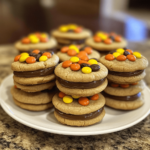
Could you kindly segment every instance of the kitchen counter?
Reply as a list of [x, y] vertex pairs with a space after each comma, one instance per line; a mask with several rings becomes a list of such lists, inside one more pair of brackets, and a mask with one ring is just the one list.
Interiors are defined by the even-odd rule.
[[[57, 150], [100, 150], [98, 149], [105, 150], [150, 150], [150, 115], [145, 119], [143, 121], [132, 127], [122, 131], [109, 134], [92, 136], [86, 136], [84, 137], [80, 136], [73, 137], [75, 136], [67, 136], [47, 133], [33, 129], [22, 124], [16, 121], [7, 115], [0, 106], [0, 150]], [[14, 49], [12, 45], [6, 46], [0, 46], [0, 84], [4, 78], [11, 73], [10, 65], [14, 58], [14, 57], [18, 52]], [[146, 42], [142, 44], [140, 43], [129, 43], [129, 48], [139, 51], [144, 55], [150, 60], [150, 42]], [[147, 75], [145, 78], [146, 83], [150, 88], [150, 65], [146, 70]]]

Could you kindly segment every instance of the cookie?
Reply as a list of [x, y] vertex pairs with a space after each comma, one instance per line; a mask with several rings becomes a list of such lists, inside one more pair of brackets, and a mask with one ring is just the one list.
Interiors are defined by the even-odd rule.
[[70, 96], [61, 92], [56, 94], [55, 95], [52, 101], [55, 108], [55, 110], [54, 114], [56, 118], [60, 123], [72, 126], [88, 126], [96, 123], [100, 121], [101, 121], [105, 114], [104, 108], [105, 102], [105, 98], [101, 95], [103, 94], [96, 94], [90, 97], [84, 97]]
[[31, 85], [26, 85], [20, 84], [14, 81], [14, 85], [18, 88], [26, 92], [37, 92], [42, 91], [47, 89], [51, 90], [55, 85], [55, 80], [53, 80], [53, 81], [41, 84]]
[[[55, 70], [56, 80], [56, 84], [59, 90], [67, 94], [73, 94], [81, 96], [89, 96], [100, 92], [105, 89], [105, 88], [107, 85], [107, 79], [104, 78], [106, 77], [108, 72], [106, 67], [100, 63], [98, 63], [95, 59], [91, 59], [88, 61], [84, 61], [75, 56], [76, 57], [71, 57], [71, 59], [62, 63], [61, 63], [57, 66]], [[73, 62], [77, 60], [77, 62], [75, 63]]]
[[120, 48], [110, 54], [107, 54], [107, 55], [100, 58], [100, 62], [107, 67], [109, 71], [107, 76], [108, 80], [119, 84], [125, 84], [137, 82], [143, 79], [145, 76], [146, 75], [144, 70], [148, 65], [148, 60], [142, 55], [138, 52], [133, 52], [132, 50], [128, 49], [124, 49]]
[[15, 48], [21, 52], [27, 52], [32, 49], [32, 50], [35, 49], [40, 49], [42, 51], [47, 50], [51, 51], [55, 49], [56, 49], [57, 43], [57, 41], [52, 37], [48, 37], [50, 36], [46, 33], [41, 33], [37, 32], [39, 33], [34, 33], [30, 34], [26, 37], [23, 38], [15, 43]]
[[67, 25], [63, 25], [61, 26], [57, 29], [53, 30], [51, 34], [52, 34], [53, 37], [57, 40], [58, 44], [62, 45], [63, 46], [73, 44], [82, 45], [85, 41], [86, 39], [92, 35], [91, 31], [75, 24], [69, 24]]
[[28, 104], [22, 103], [13, 98], [15, 104], [21, 108], [32, 111], [41, 111], [49, 109], [53, 107], [53, 104], [52, 103], [42, 104], [35, 105], [31, 104]]
[[101, 52], [110, 51], [114, 50], [121, 47], [122, 48], [126, 47], [127, 46], [127, 42], [124, 38], [119, 35], [115, 34], [117, 33], [112, 33], [100, 32], [101, 31], [97, 32], [94, 36], [87, 39], [85, 43], [89, 46], [96, 50]]
[[16, 56], [13, 63], [12, 63], [11, 67], [14, 72], [14, 81], [20, 84], [25, 85], [33, 85], [46, 83], [51, 81], [55, 79], [54, 70], [59, 61], [59, 57], [55, 54], [48, 52], [42, 52], [38, 50], [34, 50], [29, 53], [23, 53], [19, 55]]
[[100, 54], [96, 51], [92, 49], [93, 48], [87, 46], [82, 48], [83, 47], [79, 48], [79, 46], [75, 45], [71, 45], [63, 47], [62, 47], [60, 51], [58, 52], [57, 53], [58, 56], [61, 62], [68, 60], [73, 56], [83, 55], [81, 54], [83, 53], [87, 55], [89, 59], [95, 58], [95, 59], [99, 60], [100, 56]]
[[44, 91], [31, 93], [23, 91], [18, 88], [12, 87], [11, 92], [12, 95], [14, 99], [15, 99], [19, 102], [27, 104], [34, 104], [32, 105], [45, 104], [50, 103], [52, 100], [53, 95], [55, 94], [54, 91], [46, 90]]

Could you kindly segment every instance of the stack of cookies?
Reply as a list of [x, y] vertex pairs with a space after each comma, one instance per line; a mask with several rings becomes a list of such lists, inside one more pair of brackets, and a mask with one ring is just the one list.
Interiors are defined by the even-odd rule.
[[60, 48], [67, 45], [73, 44], [82, 45], [84, 44], [86, 39], [88, 38], [92, 35], [90, 30], [84, 28], [84, 27], [74, 24], [68, 24], [66, 25], [61, 25], [59, 28], [52, 31], [52, 36], [57, 40], [59, 48]]
[[46, 33], [34, 32], [36, 33], [32, 33], [28, 35], [29, 36], [23, 38], [15, 43], [15, 47], [20, 53], [23, 52], [29, 52], [30, 50], [39, 49], [42, 51], [51, 51], [55, 52], [57, 50], [56, 46], [57, 48], [57, 41], [52, 37], [51, 37]]
[[57, 53], [58, 56], [61, 62], [65, 61], [70, 59], [71, 57], [76, 56], [82, 59], [82, 60], [86, 60], [94, 58], [94, 59], [99, 60], [100, 56], [100, 54], [96, 51], [92, 49], [92, 48], [88, 46], [80, 47], [77, 45], [68, 45], [70, 46], [66, 46], [62, 47], [60, 51], [58, 52]]
[[70, 58], [70, 60], [65, 61], [57, 66], [55, 70], [56, 80], [56, 85], [60, 91], [61, 92], [56, 94], [53, 98], [53, 102], [55, 109], [55, 110], [54, 114], [57, 120], [63, 124], [69, 125], [72, 126], [88, 126], [96, 123], [100, 121], [101, 121], [105, 114], [104, 107], [105, 103], [105, 99], [100, 92], [104, 90], [105, 89], [107, 85], [107, 81], [106, 77], [108, 73], [108, 71], [106, 67], [94, 59], [90, 59], [86, 61], [79, 58], [79, 57], [75, 56]]
[[45, 110], [52, 107], [53, 106], [51, 101], [54, 94], [54, 90], [50, 90], [55, 86], [55, 79], [54, 70], [56, 65], [58, 64], [59, 60], [58, 56], [52, 52], [42, 52], [38, 50], [34, 50], [29, 53], [20, 53], [22, 54], [16, 56], [11, 66], [12, 69], [14, 74], [13, 79], [14, 77], [14, 87], [12, 87], [11, 91], [15, 104], [24, 109], [30, 110], [33, 111], [40, 111]]
[[136, 109], [143, 105], [143, 97], [142, 90], [144, 89], [145, 85], [144, 81], [142, 80], [145, 76], [146, 74], [144, 70], [148, 65], [148, 62], [146, 58], [138, 52], [134, 52], [130, 49], [120, 49], [122, 48], [118, 49], [114, 52], [100, 58], [100, 62], [102, 63], [108, 68], [109, 72], [107, 78], [109, 82], [109, 83], [106, 89], [104, 90], [103, 95], [105, 96], [106, 100], [106, 105], [113, 108], [123, 110], [131, 110]]
[[87, 39], [85, 43], [89, 46], [98, 51], [103, 55], [108, 53], [109, 52], [117, 49], [121, 47], [121, 48], [125, 48], [127, 46], [127, 42], [124, 38], [117, 34], [113, 32], [109, 33], [100, 31], [98, 31], [94, 36]]

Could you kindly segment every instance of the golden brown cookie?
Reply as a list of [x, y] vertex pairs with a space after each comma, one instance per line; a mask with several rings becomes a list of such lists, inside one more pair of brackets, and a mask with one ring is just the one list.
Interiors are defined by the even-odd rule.
[[15, 104], [20, 107], [27, 110], [34, 111], [41, 111], [49, 109], [53, 107], [53, 104], [51, 102], [46, 104], [35, 104], [37, 105], [32, 104], [28, 104], [22, 103], [13, 98]]
[[53, 80], [53, 81], [42, 84], [30, 85], [23, 85], [18, 83], [14, 81], [14, 85], [16, 85], [16, 87], [26, 92], [37, 92], [42, 91], [47, 89], [51, 90], [55, 85], [55, 80]]
[[54, 114], [57, 120], [63, 124], [64, 124], [72, 126], [88, 126], [96, 123], [100, 121], [101, 121], [105, 114], [104, 108], [105, 102], [105, 98], [101, 95], [103, 94], [96, 94], [90, 97], [78, 97], [74, 96], [64, 95], [65, 94], [61, 92], [58, 94], [57, 92], [53, 98], [53, 104], [55, 108], [55, 110]]

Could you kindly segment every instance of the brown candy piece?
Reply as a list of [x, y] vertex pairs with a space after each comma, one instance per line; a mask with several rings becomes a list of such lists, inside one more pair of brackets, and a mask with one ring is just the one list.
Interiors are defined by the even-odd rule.
[[81, 68], [86, 67], [90, 67], [90, 65], [85, 63], [82, 63], [81, 66]]
[[130, 55], [130, 52], [126, 51], [124, 53], [125, 56]]
[[94, 64], [89, 67], [91, 68], [93, 72], [95, 72], [99, 70], [100, 70], [100, 66], [96, 64]]

